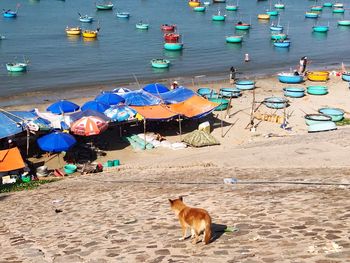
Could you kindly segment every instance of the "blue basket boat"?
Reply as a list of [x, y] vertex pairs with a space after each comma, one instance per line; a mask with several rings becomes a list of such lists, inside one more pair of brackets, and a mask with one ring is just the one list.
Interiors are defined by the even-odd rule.
[[148, 30], [149, 26], [150, 25], [145, 23], [139, 22], [141, 23], [137, 23], [136, 26], [137, 29], [146, 30]]
[[194, 6], [193, 11], [198, 12], [205, 12], [206, 11], [206, 7], [204, 6], [197, 6], [199, 7], [195, 7]]
[[344, 110], [337, 108], [322, 108], [317, 111], [320, 113], [331, 117], [333, 122], [341, 121], [344, 117]]
[[200, 95], [204, 97], [210, 97], [212, 95], [217, 95], [217, 92], [214, 90], [210, 88], [204, 87], [202, 87], [198, 89], [197, 92]]
[[79, 19], [80, 22], [85, 23], [92, 23], [93, 21], [93, 17], [86, 15], [82, 16], [80, 16]]
[[288, 100], [286, 98], [278, 97], [269, 97], [264, 99], [263, 103], [266, 107], [276, 109], [282, 109], [288, 106]]
[[275, 40], [273, 43], [274, 46], [280, 48], [289, 48], [291, 43], [291, 41], [289, 40]]
[[329, 28], [330, 27], [322, 25], [320, 26], [314, 26], [312, 27], [314, 32], [319, 32], [324, 33], [328, 32]]
[[294, 73], [283, 73], [283, 72], [278, 74], [278, 78], [280, 82], [290, 84], [300, 83], [303, 82], [303, 76], [298, 75], [294, 75]]
[[130, 17], [130, 13], [126, 12], [117, 12], [116, 15], [118, 18], [129, 18]]
[[287, 88], [283, 88], [284, 94], [284, 96], [295, 98], [300, 98], [304, 96], [305, 94], [305, 90], [304, 88], [296, 87], [285, 87]]
[[26, 63], [19, 63], [15, 62], [13, 63], [7, 63], [6, 65], [7, 71], [12, 72], [23, 72], [27, 71], [27, 68], [28, 64]]
[[325, 86], [308, 86], [307, 89], [307, 93], [311, 95], [324, 95], [328, 94], [328, 88]]
[[168, 68], [170, 64], [170, 61], [166, 59], [152, 59], [151, 62], [152, 67], [157, 68]]
[[237, 88], [233, 88], [229, 87], [230, 88], [221, 88], [219, 92], [220, 95], [224, 97], [232, 98], [236, 98], [240, 96], [241, 96], [241, 90]]
[[330, 2], [325, 2], [323, 5], [323, 7], [331, 7], [334, 5]]
[[331, 11], [334, 13], [344, 13], [345, 11], [345, 9], [343, 8], [335, 8]]
[[243, 39], [243, 36], [236, 35], [234, 36], [227, 36], [226, 38], [226, 42], [229, 43], [241, 43]]
[[315, 12], [306, 12], [305, 14], [305, 18], [313, 18], [314, 19], [319, 17], [319, 14]]
[[282, 32], [284, 28], [283, 26], [279, 25], [271, 25], [270, 28], [271, 31]]
[[350, 26], [350, 20], [340, 20], [336, 23], [340, 26]]
[[326, 121], [330, 121], [333, 119], [330, 116], [322, 114], [307, 114], [303, 117], [305, 118], [305, 123], [308, 125], [318, 124]]
[[346, 72], [348, 73], [342, 73], [342, 80], [350, 82], [350, 72]]
[[335, 130], [337, 129], [336, 124], [332, 121], [326, 121], [322, 122], [314, 124], [308, 126], [308, 131], [309, 133], [318, 132], [328, 131]]
[[249, 80], [237, 80], [235, 83], [235, 87], [241, 90], [251, 90], [255, 88], [255, 81]]
[[277, 10], [270, 10], [266, 11], [266, 15], [267, 14], [271, 16], [277, 16], [279, 14]]
[[183, 46], [183, 43], [164, 43], [164, 49], [172, 51], [177, 51], [182, 50]]

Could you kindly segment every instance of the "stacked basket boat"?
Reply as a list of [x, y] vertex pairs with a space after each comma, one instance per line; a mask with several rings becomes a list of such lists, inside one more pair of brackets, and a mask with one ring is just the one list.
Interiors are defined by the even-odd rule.
[[308, 114], [304, 116], [306, 124], [308, 125], [308, 131], [309, 133], [316, 132], [328, 131], [337, 129], [335, 122], [341, 121], [344, 117], [344, 112], [342, 109], [334, 108], [322, 108], [318, 110], [320, 114]]
[[164, 34], [164, 48], [167, 50], [173, 51], [177, 51], [182, 50], [183, 46], [183, 44], [181, 40], [181, 35], [176, 33], [168, 33]]

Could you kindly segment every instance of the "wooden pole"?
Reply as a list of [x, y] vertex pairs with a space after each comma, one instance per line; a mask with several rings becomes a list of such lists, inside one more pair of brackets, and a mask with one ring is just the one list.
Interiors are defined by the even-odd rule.
[[146, 142], [147, 144], [146, 139], [146, 120], [144, 117], [144, 150], [146, 150]]
[[179, 129], [180, 137], [180, 141], [182, 141], [182, 125], [181, 120], [182, 122], [181, 117], [182, 116], [178, 115]]

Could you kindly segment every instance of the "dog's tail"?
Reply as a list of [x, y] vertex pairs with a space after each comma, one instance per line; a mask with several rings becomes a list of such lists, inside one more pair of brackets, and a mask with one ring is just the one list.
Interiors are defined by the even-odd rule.
[[204, 242], [205, 244], [209, 244], [210, 243], [211, 235], [212, 237], [211, 224], [211, 219], [209, 215], [207, 219], [206, 217], [206, 222], [204, 234]]

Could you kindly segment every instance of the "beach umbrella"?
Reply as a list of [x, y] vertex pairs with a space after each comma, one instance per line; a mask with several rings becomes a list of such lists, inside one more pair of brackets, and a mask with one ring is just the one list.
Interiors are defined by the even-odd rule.
[[105, 111], [104, 114], [108, 117], [113, 121], [120, 122], [125, 121], [132, 117], [134, 117], [137, 113], [137, 111], [125, 105], [115, 105], [117, 106], [113, 106]]
[[122, 88], [116, 88], [112, 90], [112, 92], [122, 96], [123, 95], [126, 93], [131, 91], [130, 89], [121, 87]]
[[110, 92], [104, 92], [100, 94], [94, 99], [97, 101], [101, 103], [102, 103], [106, 104], [110, 106], [111, 105], [116, 105], [125, 101], [124, 98], [114, 93]]
[[129, 106], [146, 106], [157, 105], [161, 103], [161, 99], [147, 92], [141, 90], [139, 91], [135, 91], [129, 92], [124, 95], [125, 100], [125, 104]]
[[86, 116], [88, 117], [83, 117], [80, 119], [71, 124], [71, 130], [74, 134], [84, 136], [88, 136], [97, 135], [104, 131], [108, 128], [108, 123], [102, 119], [98, 117], [92, 116]]
[[79, 110], [79, 106], [76, 104], [72, 102], [65, 100], [60, 100], [50, 105], [47, 109], [47, 111], [49, 111], [55, 114], [60, 114], [72, 112]]
[[109, 116], [108, 118], [104, 113], [99, 112], [95, 110], [89, 109], [85, 110], [84, 110], [73, 113], [69, 115], [70, 119], [70, 123], [72, 123], [84, 117], [98, 117], [107, 122], [111, 121], [110, 120]]
[[54, 132], [47, 135], [40, 137], [37, 141], [38, 146], [44, 151], [50, 152], [57, 153], [64, 151], [66, 151], [72, 147], [76, 142], [75, 138], [71, 135], [67, 133], [58, 132]]
[[102, 113], [103, 112], [109, 108], [109, 105], [106, 104], [101, 102], [95, 101], [88, 101], [81, 106], [81, 110], [84, 111], [89, 109], [92, 110], [97, 111]]
[[144, 91], [154, 94], [157, 94], [167, 92], [170, 90], [165, 86], [161, 84], [157, 83], [151, 83], [153, 84], [149, 84], [144, 87], [143, 88]]

